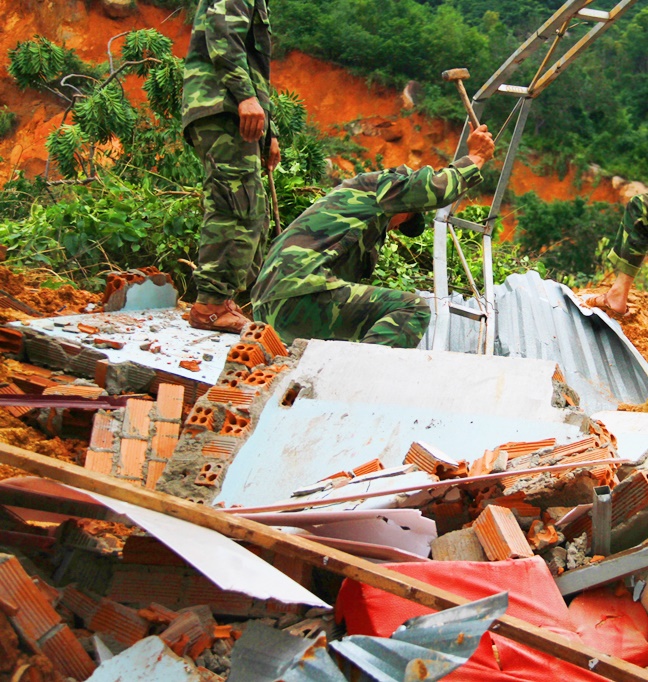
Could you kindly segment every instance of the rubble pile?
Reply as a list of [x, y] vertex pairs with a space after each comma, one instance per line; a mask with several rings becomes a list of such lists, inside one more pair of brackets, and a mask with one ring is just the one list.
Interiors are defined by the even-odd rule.
[[[341, 469], [333, 464], [324, 478], [302, 481], [290, 498], [255, 507], [221, 502], [224, 482], [239, 453], [256, 437], [266, 406], [289, 410], [318, 391], [314, 384], [292, 379], [309, 345], [301, 340], [287, 348], [270, 326], [251, 322], [239, 336], [190, 332], [179, 341], [182, 312], [161, 308], [161, 317], [126, 307], [146, 299], [158, 304], [174, 298], [168, 278], [154, 269], [112, 274], [103, 305], [112, 309], [75, 319], [66, 312], [45, 321], [19, 316], [20, 323], [0, 328], [0, 462], [3, 444], [39, 453], [82, 469], [90, 495], [0, 464], [0, 681], [157, 679], [194, 681], [301, 679], [296, 671], [311, 670], [309, 679], [344, 680], [393, 664], [392, 679], [423, 679], [420, 666], [446, 665], [444, 676], [463, 663], [471, 675], [453, 679], [481, 679], [480, 665], [506, 667], [503, 638], [485, 631], [507, 611], [530, 626], [565, 627], [567, 647], [589, 646], [631, 665], [648, 666], [648, 525], [648, 468], [645, 456], [635, 461], [621, 460], [619, 442], [601, 420], [587, 416], [557, 367], [554, 375], [552, 404], [579, 433], [572, 438], [511, 439], [468, 459], [418, 438], [401, 450], [397, 467], [374, 456]], [[414, 579], [469, 600], [437, 619]], [[243, 554], [234, 556], [193, 510], [219, 509], [219, 526]], [[563, 651], [559, 678], [600, 681], [596, 662], [582, 672]], [[553, 621], [525, 592], [540, 584], [554, 613]], [[409, 587], [400, 594], [380, 571], [386, 567]], [[228, 530], [228, 518], [252, 523], [243, 534]], [[613, 611], [618, 627], [606, 640], [600, 633]], [[259, 559], [272, 573], [257, 573]], [[303, 453], [295, 443], [295, 468]], [[535, 680], [523, 673], [505, 679]], [[279, 588], [274, 575], [288, 581]], [[193, 534], [196, 527], [213, 535]]]

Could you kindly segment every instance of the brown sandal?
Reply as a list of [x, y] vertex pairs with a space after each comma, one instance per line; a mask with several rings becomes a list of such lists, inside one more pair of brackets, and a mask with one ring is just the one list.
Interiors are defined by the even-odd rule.
[[607, 297], [607, 293], [602, 293], [600, 294], [593, 294], [583, 298], [583, 302], [587, 307], [600, 309], [613, 319], [618, 320], [628, 316], [629, 310], [627, 304], [624, 312], [619, 312], [613, 309], [610, 305]]

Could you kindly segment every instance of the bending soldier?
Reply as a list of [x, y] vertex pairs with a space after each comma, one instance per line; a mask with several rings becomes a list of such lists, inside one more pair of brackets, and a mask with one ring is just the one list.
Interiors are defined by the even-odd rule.
[[415, 172], [405, 166], [360, 175], [344, 182], [304, 212], [272, 243], [251, 296], [255, 320], [271, 324], [286, 344], [299, 337], [356, 341], [403, 347], [416, 347], [429, 324], [430, 312], [427, 303], [415, 294], [357, 283], [372, 273], [388, 230], [397, 229], [409, 236], [420, 235], [426, 226], [421, 212], [430, 211], [454, 202], [463, 192], [481, 181], [480, 168], [492, 157], [494, 146], [492, 136], [483, 124], [468, 137], [468, 154], [439, 172], [428, 165]]
[[279, 146], [273, 130], [269, 131], [270, 95], [270, 34], [267, 0], [199, 0], [185, 65], [182, 118], [183, 132], [203, 163], [205, 179], [204, 217], [197, 268], [193, 274], [198, 292], [197, 301], [190, 311], [189, 325], [201, 329], [238, 332], [248, 321], [233, 298], [253, 283], [261, 264], [268, 230], [268, 204], [261, 179], [263, 145], [267, 141], [267, 169], [272, 172], [280, 160]]

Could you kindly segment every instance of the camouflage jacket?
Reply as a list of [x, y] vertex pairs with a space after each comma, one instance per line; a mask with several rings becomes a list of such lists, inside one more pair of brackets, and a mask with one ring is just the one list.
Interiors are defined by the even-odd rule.
[[341, 287], [346, 282], [357, 282], [371, 275], [378, 259], [380, 249], [384, 242], [390, 217], [398, 213], [430, 211], [450, 204], [462, 193], [482, 180], [480, 172], [468, 157], [462, 157], [448, 167], [437, 172], [428, 165], [415, 172], [405, 165], [383, 171], [361, 174], [346, 181], [315, 203], [295, 220], [272, 244], [252, 293], [252, 305]]
[[238, 113], [238, 105], [241, 101], [256, 96], [264, 109], [270, 114], [270, 30], [268, 0], [200, 0], [196, 13], [188, 53], [185, 60], [182, 112], [182, 130], [195, 120], [223, 112]]

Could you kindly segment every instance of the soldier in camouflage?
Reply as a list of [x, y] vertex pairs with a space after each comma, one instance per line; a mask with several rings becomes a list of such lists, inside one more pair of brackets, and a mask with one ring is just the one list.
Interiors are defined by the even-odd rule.
[[590, 297], [586, 300], [587, 306], [600, 308], [613, 317], [618, 317], [628, 314], [627, 300], [633, 282], [640, 269], [645, 257], [648, 253], [648, 192], [633, 197], [626, 207], [620, 224], [617, 233], [613, 247], [608, 256], [617, 274], [615, 281], [612, 286], [607, 292]]
[[203, 163], [205, 178], [204, 218], [197, 267], [193, 275], [198, 289], [197, 303], [191, 309], [189, 323], [192, 327], [220, 331], [239, 332], [248, 321], [233, 298], [253, 283], [260, 267], [268, 230], [268, 204], [261, 178], [263, 153], [268, 171], [272, 172], [281, 158], [274, 127], [270, 123], [270, 30], [267, 0], [199, 0], [185, 64], [182, 116], [183, 132]]
[[272, 243], [251, 296], [255, 320], [271, 324], [285, 343], [290, 343], [296, 338], [312, 338], [356, 341], [408, 348], [416, 347], [428, 326], [430, 313], [427, 303], [415, 294], [360, 284], [360, 280], [372, 274], [388, 230], [397, 229], [409, 236], [421, 235], [425, 225], [421, 212], [434, 210], [454, 202], [463, 192], [481, 181], [480, 168], [492, 157], [494, 146], [492, 136], [483, 124], [468, 137], [468, 154], [438, 172], [428, 165], [415, 172], [405, 166], [360, 175], [344, 182], [304, 212]]

